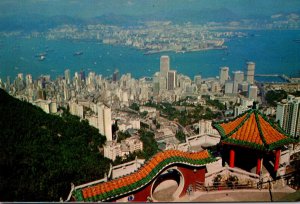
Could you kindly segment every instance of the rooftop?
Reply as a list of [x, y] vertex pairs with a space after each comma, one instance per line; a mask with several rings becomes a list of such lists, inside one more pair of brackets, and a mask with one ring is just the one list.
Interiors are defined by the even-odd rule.
[[251, 109], [236, 117], [232, 121], [227, 121], [215, 122], [213, 125], [219, 132], [221, 136], [221, 143], [247, 147], [260, 150], [266, 151], [270, 151], [283, 146], [290, 143], [297, 142], [286, 133], [277, 125], [268, 120], [266, 116], [255, 109]]
[[76, 201], [107, 201], [124, 195], [141, 188], [146, 185], [150, 182], [160, 173], [167, 167], [175, 163], [186, 164], [192, 166], [201, 166], [206, 164], [215, 160], [208, 152], [209, 151], [204, 151], [193, 153], [184, 152], [176, 150], [167, 150], [156, 154], [139, 169], [135, 172], [126, 176], [106, 182], [97, 184], [90, 186], [77, 189], [72, 192], [72, 194]]

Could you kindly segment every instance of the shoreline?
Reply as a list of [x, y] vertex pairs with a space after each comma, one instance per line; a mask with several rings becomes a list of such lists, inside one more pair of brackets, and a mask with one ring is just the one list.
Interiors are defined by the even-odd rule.
[[[203, 48], [187, 50], [183, 51], [173, 50], [169, 49], [171, 50], [151, 50], [144, 53], [144, 55], [148, 55], [160, 53], [172, 52], [176, 53], [180, 53], [185, 54], [183, 53], [198, 52], [212, 50], [225, 50], [229, 47], [225, 46], [221, 46], [223, 47], [213, 47]], [[142, 49], [137, 49], [140, 50], [144, 50]]]

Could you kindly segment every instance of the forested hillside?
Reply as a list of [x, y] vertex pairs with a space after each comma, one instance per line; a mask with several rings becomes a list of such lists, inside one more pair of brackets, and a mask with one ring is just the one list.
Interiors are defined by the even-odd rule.
[[37, 107], [9, 96], [6, 92], [0, 89], [0, 177], [0, 201], [59, 201], [60, 197], [66, 198], [70, 190], [70, 183], [72, 182], [76, 185], [102, 178], [105, 172], [108, 172], [110, 160], [102, 156], [98, 150], [98, 146], [102, 146], [105, 142], [106, 138], [98, 133], [96, 128], [89, 126], [88, 121], [80, 121], [78, 117], [73, 116], [65, 112], [61, 117], [47, 114]]

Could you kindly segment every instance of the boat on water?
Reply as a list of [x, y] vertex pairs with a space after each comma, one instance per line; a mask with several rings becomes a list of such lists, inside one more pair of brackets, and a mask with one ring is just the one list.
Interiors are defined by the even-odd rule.
[[42, 55], [41, 55], [39, 59], [40, 61], [44, 61], [46, 58], [46, 56]]
[[36, 53], [35, 57], [40, 58], [43, 56], [45, 57], [47, 54], [48, 53], [45, 52], [37, 54]]
[[82, 51], [78, 51], [78, 52], [73, 53], [73, 56], [78, 56], [83, 55], [83, 52]]

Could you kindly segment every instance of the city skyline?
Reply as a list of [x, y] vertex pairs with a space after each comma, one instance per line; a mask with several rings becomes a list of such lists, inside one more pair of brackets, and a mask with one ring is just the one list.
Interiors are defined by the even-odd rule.
[[259, 202], [299, 200], [300, 174], [300, 10], [300, 0], [85, 0], [1, 0], [0, 5], [0, 167], [0, 202], [58, 202]]

